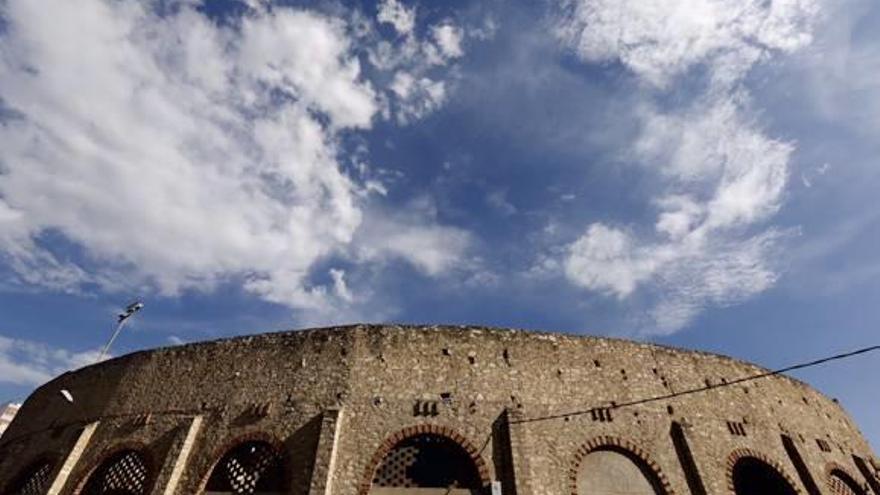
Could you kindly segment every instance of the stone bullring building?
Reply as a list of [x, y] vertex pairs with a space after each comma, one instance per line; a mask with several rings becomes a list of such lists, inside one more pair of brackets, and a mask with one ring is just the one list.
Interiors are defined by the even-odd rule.
[[[723, 356], [614, 339], [470, 327], [359, 325], [347, 327], [258, 335], [133, 353], [59, 376], [32, 393], [0, 442], [0, 494], [146, 495], [239, 494], [364, 495], [769, 495], [880, 495], [877, 460], [844, 409], [802, 382], [778, 375], [732, 384], [728, 383], [767, 370]], [[710, 388], [698, 393], [669, 396], [697, 388]]]

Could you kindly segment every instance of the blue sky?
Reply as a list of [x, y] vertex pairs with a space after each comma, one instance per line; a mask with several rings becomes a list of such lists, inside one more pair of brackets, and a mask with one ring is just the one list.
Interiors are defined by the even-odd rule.
[[[392, 0], [354, 2], [3, 0], [0, 8], [0, 400], [21, 399], [46, 378], [94, 360], [120, 307], [137, 298], [147, 304], [112, 349], [115, 355], [145, 348], [256, 332], [356, 322], [475, 324], [618, 336], [724, 353], [773, 368], [880, 342], [875, 326], [880, 319], [880, 210], [877, 206], [880, 117], [880, 7], [869, 0], [662, 0], [585, 0], [412, 2]], [[874, 445], [880, 444], [880, 424], [870, 379], [880, 372], [877, 357], [867, 356], [796, 374], [847, 406]]]

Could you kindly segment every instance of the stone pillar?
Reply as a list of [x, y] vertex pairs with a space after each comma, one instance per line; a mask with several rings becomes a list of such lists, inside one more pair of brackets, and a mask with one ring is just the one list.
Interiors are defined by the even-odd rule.
[[172, 448], [167, 458], [168, 459], [159, 474], [159, 480], [167, 480], [163, 489], [158, 482], [152, 493], [158, 495], [175, 495], [181, 477], [185, 469], [197, 437], [201, 429], [203, 422], [203, 417], [200, 415], [195, 415], [191, 420], [182, 441], [178, 440]]
[[337, 454], [337, 446], [339, 437], [342, 414], [342, 409], [328, 409], [322, 415], [320, 430], [315, 456], [315, 460], [308, 495], [331, 495]]
[[77, 463], [88, 445], [93, 435], [101, 421], [96, 421], [85, 426], [79, 435], [75, 443], [61, 467], [47, 492], [47, 495], [60, 495]]

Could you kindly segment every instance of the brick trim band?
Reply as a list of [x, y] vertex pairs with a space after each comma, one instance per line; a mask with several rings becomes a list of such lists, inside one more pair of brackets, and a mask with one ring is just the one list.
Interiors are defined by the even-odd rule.
[[[852, 475], [852, 473], [842, 465], [833, 461], [829, 461], [825, 467], [825, 483], [832, 494], [837, 493], [835, 484], [833, 480], [833, 476], [839, 477], [845, 482], [849, 481], [853, 483], [861, 489], [861, 493], [866, 494], [870, 492], [867, 482], [860, 483], [858, 478]], [[834, 472], [839, 472], [850, 480], [847, 480]]]
[[574, 461], [569, 472], [570, 491], [571, 495], [578, 495], [577, 486], [577, 477], [581, 462], [590, 453], [601, 450], [611, 450], [622, 454], [628, 457], [643, 469], [647, 470], [655, 478], [651, 482], [658, 485], [665, 495], [674, 495], [675, 493], [669, 481], [660, 467], [645, 450], [629, 440], [614, 436], [598, 436], [587, 441], [578, 448], [574, 455]]
[[733, 451], [728, 457], [726, 463], [727, 481], [729, 492], [736, 495], [733, 473], [735, 464], [741, 459], [748, 457], [754, 458], [766, 464], [776, 471], [780, 475], [781, 475], [797, 494], [801, 494], [802, 492], [799, 486], [785, 469], [781, 463], [766, 455], [761, 452], [748, 448], [741, 448]]
[[455, 442], [463, 448], [475, 465], [484, 486], [490, 484], [491, 480], [487, 466], [480, 453], [479, 449], [468, 439], [451, 428], [442, 425], [428, 424], [420, 424], [407, 427], [386, 438], [374, 454], [366, 467], [363, 479], [358, 489], [358, 495], [367, 495], [371, 489], [373, 477], [380, 464], [396, 445], [409, 438], [424, 434], [431, 434], [445, 437]]

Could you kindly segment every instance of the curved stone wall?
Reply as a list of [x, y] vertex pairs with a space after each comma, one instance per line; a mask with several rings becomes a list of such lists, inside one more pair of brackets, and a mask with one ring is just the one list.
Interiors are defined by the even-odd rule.
[[[880, 494], [876, 473], [878, 462], [855, 425], [837, 403], [798, 381], [780, 375], [681, 397], [620, 408], [616, 405], [752, 375], [766, 370], [723, 356], [613, 339], [468, 327], [359, 326], [267, 334], [134, 353], [60, 376], [33, 392], [0, 442], [0, 493], [102, 494], [114, 489], [127, 493], [176, 494], [204, 493], [209, 484], [241, 493], [258, 490], [290, 494], [495, 493], [525, 495], [590, 493], [578, 483], [582, 461], [592, 452], [605, 450], [624, 454], [647, 475], [659, 494], [733, 494], [735, 464], [745, 457], [770, 467], [798, 493], [812, 495], [848, 492]], [[433, 487], [408, 471], [423, 459], [436, 459], [445, 441], [459, 445], [478, 476], [456, 483], [482, 486]], [[406, 472], [387, 479], [403, 479], [410, 487], [377, 486], [376, 470], [386, 464]], [[260, 445], [261, 457], [249, 458], [240, 445]], [[28, 490], [29, 468], [40, 471]], [[585, 477], [597, 486], [606, 486], [592, 474]], [[66, 390], [75, 398], [70, 404], [59, 391]], [[259, 475], [272, 471], [275, 482]], [[396, 464], [383, 463], [392, 454]]]

